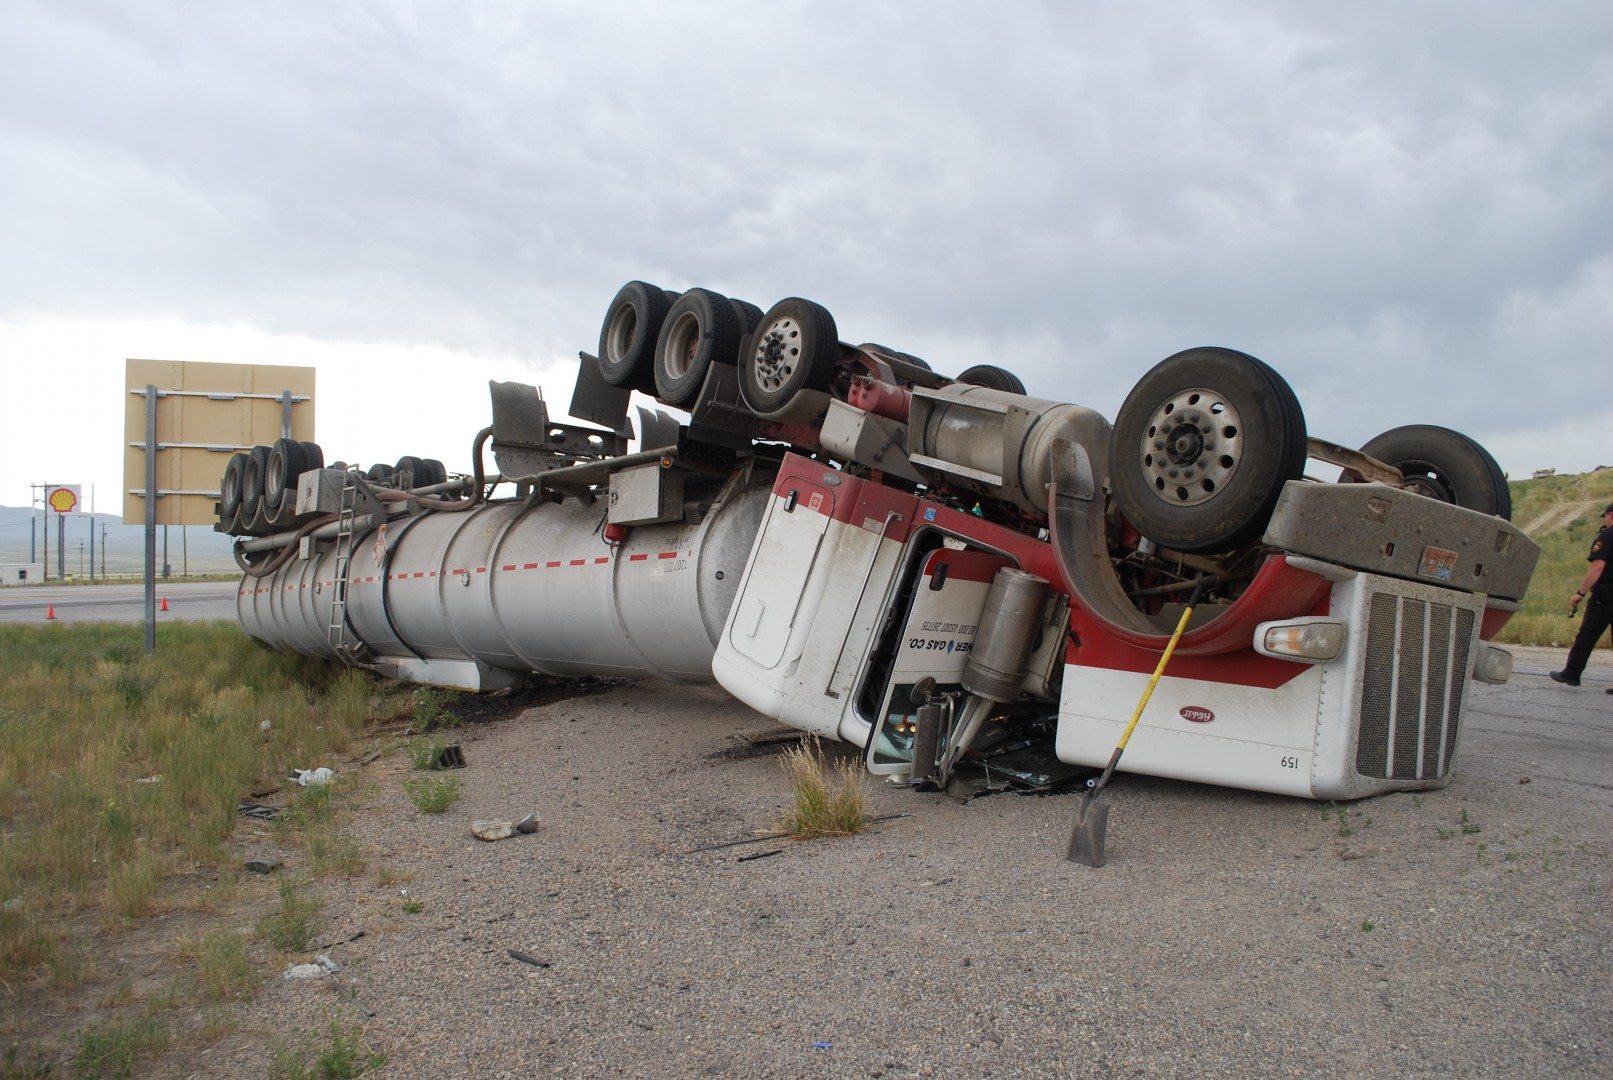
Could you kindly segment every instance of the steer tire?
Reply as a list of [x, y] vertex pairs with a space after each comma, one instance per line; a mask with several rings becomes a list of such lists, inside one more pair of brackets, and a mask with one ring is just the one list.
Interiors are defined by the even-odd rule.
[[1169, 549], [1189, 553], [1227, 552], [1261, 536], [1285, 483], [1302, 477], [1308, 445], [1303, 411], [1289, 386], [1277, 372], [1254, 357], [1225, 348], [1201, 347], [1175, 354], [1149, 370], [1131, 391], [1117, 414], [1110, 445], [1111, 484], [1121, 512], [1144, 536]]
[[694, 403], [712, 363], [732, 364], [736, 361], [741, 335], [738, 314], [734, 305], [726, 296], [701, 288], [690, 288], [672, 305], [662, 322], [654, 352], [653, 371], [656, 397], [670, 406], [682, 408]]
[[741, 395], [749, 407], [760, 416], [770, 418], [782, 416], [800, 392], [827, 389], [839, 356], [838, 331], [830, 311], [813, 301], [794, 297], [779, 301], [763, 315], [739, 364]]
[[673, 302], [668, 291], [641, 281], [631, 281], [622, 286], [608, 308], [602, 325], [598, 349], [598, 363], [601, 376], [611, 385], [651, 393], [655, 390], [653, 364], [656, 345], [663, 322]]
[[1400, 470], [1404, 478], [1403, 488], [1488, 515], [1510, 520], [1511, 509], [1510, 494], [1504, 474], [1491, 455], [1478, 443], [1464, 434], [1447, 428], [1428, 425], [1410, 425], [1393, 429], [1376, 436], [1360, 448], [1363, 453]]

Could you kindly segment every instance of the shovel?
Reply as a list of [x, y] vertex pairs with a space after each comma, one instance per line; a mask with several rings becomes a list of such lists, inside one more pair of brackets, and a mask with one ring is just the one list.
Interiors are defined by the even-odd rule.
[[1097, 801], [1100, 793], [1107, 786], [1151, 696], [1188, 624], [1205, 582], [1202, 578], [1195, 586], [1161, 657], [1138, 703], [1101, 776], [1076, 807], [1067, 856], [1067, 860], [1101, 868], [1105, 863], [1106, 827], [1110, 809], [1109, 804]]

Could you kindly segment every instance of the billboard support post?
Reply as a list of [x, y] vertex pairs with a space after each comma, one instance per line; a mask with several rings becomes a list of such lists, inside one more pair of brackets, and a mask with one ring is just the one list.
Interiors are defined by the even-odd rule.
[[155, 654], [155, 618], [156, 614], [155, 579], [157, 498], [157, 413], [158, 393], [155, 384], [148, 384], [145, 389], [146, 402], [145, 521], [145, 652]]

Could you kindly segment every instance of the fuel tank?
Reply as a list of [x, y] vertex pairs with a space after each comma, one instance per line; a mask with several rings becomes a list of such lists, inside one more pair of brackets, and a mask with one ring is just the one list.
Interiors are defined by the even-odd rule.
[[313, 656], [338, 658], [335, 641], [361, 642], [380, 665], [420, 670], [435, 662], [474, 662], [500, 671], [565, 676], [596, 675], [651, 676], [683, 684], [712, 681], [711, 659], [768, 500], [769, 484], [762, 481], [733, 489], [697, 522], [633, 526], [619, 544], [605, 541], [605, 503], [500, 500], [463, 512], [434, 511], [397, 519], [353, 537], [344, 629], [335, 610], [337, 553], [332, 545], [308, 559], [297, 558], [267, 577], [242, 579], [236, 610], [246, 634], [271, 645], [283, 645]]

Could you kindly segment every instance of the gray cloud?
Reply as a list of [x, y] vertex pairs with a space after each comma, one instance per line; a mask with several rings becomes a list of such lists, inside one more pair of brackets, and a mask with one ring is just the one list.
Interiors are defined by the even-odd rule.
[[639, 276], [673, 288], [702, 283], [762, 304], [792, 293], [825, 301], [848, 338], [896, 344], [949, 368], [987, 359], [1019, 371], [1034, 392], [1113, 410], [1140, 371], [1174, 350], [1201, 343], [1231, 344], [1266, 358], [1294, 381], [1318, 434], [1356, 442], [1397, 423], [1434, 422], [1518, 439], [1606, 394], [1613, 274], [1613, 15], [1589, 2], [1538, 12], [1498, 5], [1167, 5], [953, 4], [617, 5], [36, 5], [10, 14], [0, 67], [0, 317], [169, 315], [336, 339], [422, 342], [547, 360], [593, 346], [603, 306], [622, 280]]

